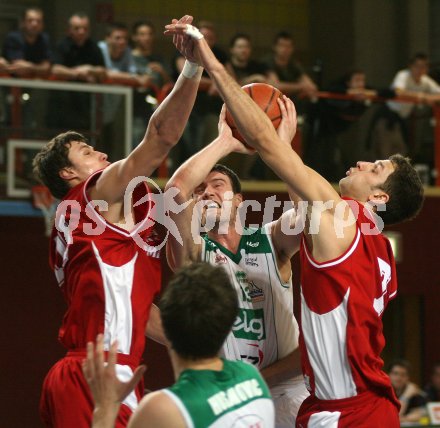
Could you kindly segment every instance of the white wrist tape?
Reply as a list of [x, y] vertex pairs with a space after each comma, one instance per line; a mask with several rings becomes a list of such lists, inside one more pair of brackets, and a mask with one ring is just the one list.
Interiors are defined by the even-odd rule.
[[201, 39], [204, 37], [202, 33], [199, 30], [199, 29], [191, 25], [187, 24], [185, 32], [187, 35], [195, 39]]
[[184, 66], [181, 73], [183, 76], [189, 79], [193, 78], [197, 73], [199, 68], [199, 65], [190, 61], [186, 60], [184, 64]]

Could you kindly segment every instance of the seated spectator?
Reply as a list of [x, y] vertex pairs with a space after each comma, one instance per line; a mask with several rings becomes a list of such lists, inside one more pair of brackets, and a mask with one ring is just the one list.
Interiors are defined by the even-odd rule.
[[102, 53], [96, 43], [90, 37], [90, 24], [89, 17], [81, 12], [73, 14], [69, 19], [68, 24], [68, 35], [59, 43], [55, 52], [54, 65], [52, 69], [52, 74], [56, 77], [65, 80], [74, 80], [90, 82], [99, 82], [106, 79], [106, 74], [104, 60]]
[[399, 418], [401, 422], [418, 422], [420, 418], [426, 415], [426, 411], [425, 406], [426, 402], [426, 398], [422, 390], [415, 384], [410, 381], [410, 373], [411, 367], [409, 362], [405, 360], [395, 360], [390, 366], [388, 372], [392, 386], [401, 404], [401, 408], [399, 414]]
[[[178, 166], [213, 140], [218, 134], [218, 118], [223, 102], [218, 93], [216, 87], [211, 80], [208, 74], [204, 70], [201, 80], [195, 104], [182, 137], [182, 144], [180, 144], [173, 150], [172, 155], [173, 164], [172, 171], [174, 171]], [[223, 65], [227, 60], [227, 54], [218, 46], [217, 39], [217, 33], [214, 24], [208, 21], [200, 21], [197, 26], [216, 56]], [[172, 65], [174, 77], [178, 76], [184, 66], [185, 58], [178, 53], [174, 58]]]
[[352, 95], [356, 98], [344, 100], [329, 98], [322, 98], [314, 107], [312, 119], [314, 132], [307, 147], [306, 156], [309, 165], [330, 181], [336, 181], [344, 175], [345, 171], [359, 159], [365, 159], [362, 141], [358, 137], [349, 136], [349, 149], [344, 151], [344, 134], [357, 125], [359, 120], [369, 107], [368, 99], [377, 95], [377, 91], [366, 88], [366, 75], [361, 69], [353, 69], [342, 77], [329, 85], [328, 92]]
[[[252, 43], [249, 35], [241, 33], [237, 33], [230, 41], [230, 58], [225, 66], [228, 71], [237, 81], [241, 86], [253, 83], [265, 83], [275, 85], [277, 81], [277, 77], [274, 71], [270, 70], [268, 66], [259, 61], [252, 59]], [[233, 153], [226, 159], [225, 164], [232, 169], [236, 171], [238, 175], [245, 179], [264, 179], [269, 172], [269, 170], [256, 154], [244, 157], [238, 155]]]
[[115, 83], [131, 83], [142, 86], [147, 84], [149, 80], [149, 76], [145, 75], [138, 75], [133, 55], [128, 44], [129, 36], [128, 27], [123, 23], [113, 23], [108, 26], [105, 39], [99, 42], [98, 45], [103, 55], [108, 77]]
[[430, 383], [427, 384], [424, 389], [427, 397], [427, 401], [432, 402], [440, 402], [440, 363], [436, 363], [433, 368], [431, 376]]
[[[417, 104], [426, 104], [431, 105], [436, 102], [440, 102], [440, 86], [432, 78], [428, 76], [429, 66], [428, 56], [423, 53], [418, 53], [410, 60], [408, 68], [398, 72], [394, 78], [391, 86], [396, 92], [397, 96], [402, 96], [414, 101]], [[405, 103], [389, 102], [390, 109], [399, 114], [403, 120], [409, 117], [414, 108], [414, 103]]]
[[276, 74], [276, 80], [274, 84], [280, 91], [290, 97], [299, 97], [312, 98], [316, 97], [317, 87], [310, 77], [306, 73], [301, 65], [294, 60], [293, 56], [295, 49], [293, 38], [289, 33], [282, 31], [275, 36], [272, 47], [272, 53], [264, 57], [262, 61], [266, 66]]
[[[90, 37], [90, 21], [88, 16], [80, 11], [70, 16], [68, 23], [68, 29], [67, 36], [60, 41], [55, 52], [52, 73], [57, 79], [95, 83], [104, 81], [107, 75], [103, 56], [97, 44]], [[56, 130], [75, 129], [87, 133], [92, 125], [91, 116], [95, 113], [92, 109], [91, 97], [90, 93], [54, 91], [51, 95], [51, 104], [64, 106], [63, 108], [51, 109], [47, 119], [48, 126]]]
[[133, 43], [132, 53], [134, 60], [137, 73], [149, 76], [152, 82], [157, 88], [161, 88], [166, 83], [171, 81], [170, 73], [162, 56], [154, 52], [155, 28], [151, 22], [145, 21], [138, 21], [133, 25], [131, 39]]
[[226, 65], [227, 70], [233, 75], [240, 85], [244, 85], [257, 82], [264, 83], [274, 84], [277, 80], [275, 72], [271, 70], [264, 64], [251, 58], [252, 54], [252, 46], [250, 36], [242, 33], [238, 33], [230, 40], [230, 58]]
[[[398, 96], [402, 96], [411, 101], [406, 103], [390, 102], [386, 105], [395, 116], [394, 121], [399, 124], [402, 130], [402, 135], [408, 147], [409, 154], [416, 162], [423, 163], [431, 163], [433, 155], [432, 150], [433, 140], [424, 136], [432, 133], [429, 122], [429, 117], [431, 113], [431, 106], [440, 101], [440, 85], [435, 82], [432, 78], [428, 76], [429, 68], [429, 60], [427, 55], [423, 53], [418, 53], [411, 58], [408, 68], [400, 71], [396, 75], [391, 86]], [[423, 147], [423, 140], [431, 140], [430, 147]], [[418, 119], [410, 123], [411, 118]], [[410, 141], [409, 137], [410, 132], [413, 137]]]
[[164, 84], [171, 81], [170, 74], [161, 55], [154, 52], [155, 29], [152, 23], [147, 21], [137, 21], [132, 28], [131, 38], [133, 46], [132, 53], [135, 65], [136, 73], [144, 76], [149, 79], [145, 82], [147, 86], [154, 85], [154, 87], [139, 87], [134, 91], [133, 104], [133, 146], [135, 146], [141, 141], [145, 131], [145, 123], [153, 113], [155, 105], [153, 98], [150, 102], [149, 95], [156, 99], [158, 90], [162, 88]]
[[[98, 45], [102, 52], [107, 70], [108, 77], [113, 83], [126, 84], [131, 84], [137, 86], [144, 87], [148, 85], [150, 78], [147, 74], [137, 74], [135, 61], [128, 43], [129, 37], [128, 27], [123, 23], [116, 22], [108, 25], [105, 40], [100, 41]], [[103, 150], [107, 152], [113, 161], [120, 159], [127, 155], [123, 146], [119, 143], [124, 140], [123, 105], [121, 96], [109, 94], [105, 94], [103, 104], [103, 122], [104, 126], [102, 136]], [[143, 135], [139, 133], [136, 137], [141, 138], [132, 144], [137, 145], [141, 140]]]
[[48, 35], [43, 32], [44, 25], [43, 18], [43, 11], [37, 7], [27, 7], [23, 13], [20, 30], [11, 32], [6, 35], [3, 46], [3, 65], [5, 71], [15, 76], [23, 77], [48, 76], [51, 65], [51, 55]]
[[[3, 46], [3, 54], [4, 58], [0, 67], [0, 71], [18, 77], [26, 78], [41, 77], [45, 77], [49, 75], [52, 60], [48, 35], [43, 32], [44, 27], [43, 12], [39, 7], [29, 7], [24, 10], [21, 21], [19, 30], [10, 32], [6, 36]], [[23, 98], [21, 105], [21, 118], [22, 136], [29, 138], [34, 138], [33, 130], [43, 125], [47, 102], [47, 91], [26, 88], [27, 97]], [[5, 105], [3, 114], [5, 122], [9, 122], [10, 113], [9, 109], [10, 105]], [[3, 90], [5, 98], [7, 89]]]

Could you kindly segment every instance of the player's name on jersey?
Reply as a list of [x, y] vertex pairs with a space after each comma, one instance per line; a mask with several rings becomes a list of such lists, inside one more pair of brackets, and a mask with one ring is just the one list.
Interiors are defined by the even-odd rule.
[[263, 392], [257, 380], [251, 379], [237, 384], [229, 388], [225, 391], [221, 391], [208, 398], [208, 402], [213, 412], [216, 416], [230, 409], [254, 398], [257, 397], [263, 396]]

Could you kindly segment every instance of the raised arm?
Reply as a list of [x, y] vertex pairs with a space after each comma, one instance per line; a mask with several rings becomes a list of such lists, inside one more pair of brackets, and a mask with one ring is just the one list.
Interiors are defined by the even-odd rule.
[[[195, 34], [194, 43], [201, 62], [216, 84], [219, 91], [234, 119], [240, 132], [245, 138], [248, 144], [257, 149], [262, 159], [292, 190], [301, 199], [321, 208], [319, 231], [325, 229], [325, 233], [312, 235], [309, 243], [313, 248], [313, 255], [319, 260], [326, 260], [339, 256], [347, 249], [355, 234], [355, 228], [353, 224], [345, 227], [342, 239], [336, 240], [338, 236], [334, 227], [335, 209], [342, 200], [327, 180], [305, 165], [301, 159], [293, 150], [280, 140], [269, 118], [244, 92], [215, 57], [205, 40], [197, 35], [193, 26], [188, 30], [187, 25], [175, 24], [166, 26], [166, 34], [181, 33]], [[347, 215], [347, 204], [343, 203], [343, 216]], [[308, 210], [309, 218], [314, 210]], [[327, 202], [330, 207], [326, 208]]]
[[172, 270], [176, 270], [187, 263], [199, 260], [201, 248], [201, 244], [197, 243], [194, 238], [198, 234], [198, 230], [192, 230], [192, 222], [195, 205], [193, 197], [194, 192], [199, 185], [203, 182], [218, 161], [232, 152], [251, 153], [248, 149], [232, 136], [232, 132], [225, 120], [225, 110], [223, 107], [219, 121], [219, 136], [211, 143], [193, 156], [181, 165], [168, 182], [165, 189], [169, 191], [174, 188], [177, 193], [174, 199], [177, 204], [181, 205], [190, 202], [188, 206], [178, 214], [170, 212], [170, 217], [176, 224], [183, 241], [183, 245], [174, 237], [170, 235], [167, 242], [167, 256], [169, 265]]
[[[139, 176], [149, 176], [162, 162], [172, 147], [177, 144], [182, 134], [195, 101], [201, 74], [202, 68], [187, 61], [187, 65], [179, 77], [173, 89], [151, 117], [146, 133], [142, 141], [130, 154], [127, 158], [117, 162], [106, 168], [94, 187], [91, 195], [93, 199], [104, 199], [110, 204], [122, 201], [126, 187], [133, 178]], [[181, 19], [182, 22], [190, 22], [193, 17], [186, 16]]]
[[[217, 59], [203, 38], [194, 38], [194, 42], [202, 64], [215, 82], [220, 93], [236, 122], [237, 126], [249, 145], [257, 149], [264, 161], [304, 200], [326, 200], [339, 197], [332, 187], [324, 178], [311, 175], [299, 156], [291, 149], [281, 142], [269, 118], [242, 90]], [[177, 32], [185, 33], [187, 25], [173, 24], [166, 26], [166, 34]]]

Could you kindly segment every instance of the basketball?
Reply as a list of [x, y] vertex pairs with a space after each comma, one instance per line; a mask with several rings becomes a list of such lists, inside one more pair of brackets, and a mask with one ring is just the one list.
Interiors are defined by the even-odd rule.
[[[276, 130], [281, 122], [281, 111], [277, 101], [277, 99], [283, 95], [278, 89], [268, 84], [262, 83], [254, 83], [243, 86], [242, 88], [268, 116], [271, 120]], [[246, 145], [245, 140], [239, 131], [231, 114], [226, 109], [226, 120], [232, 131], [233, 136]]]

